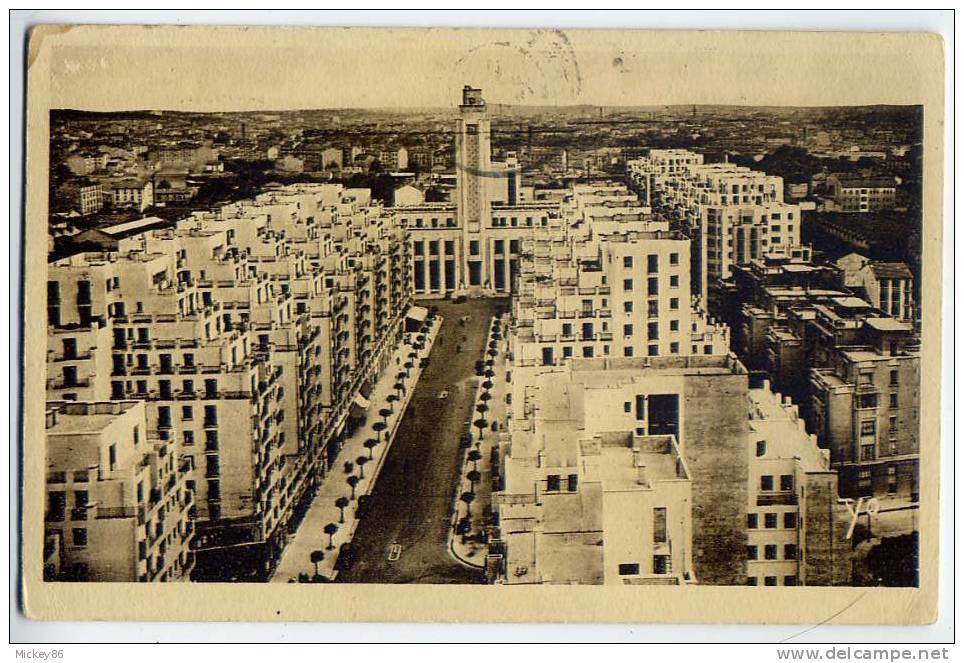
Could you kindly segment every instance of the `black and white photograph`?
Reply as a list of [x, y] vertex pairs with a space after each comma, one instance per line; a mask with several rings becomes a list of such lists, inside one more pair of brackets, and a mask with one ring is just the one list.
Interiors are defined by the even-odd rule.
[[[602, 601], [611, 587], [624, 602], [691, 601], [709, 588], [731, 588], [735, 621], [745, 605], [786, 614], [833, 612], [857, 595], [813, 590], [847, 587], [886, 607], [890, 590], [932, 591], [936, 569], [941, 287], [940, 136], [925, 138], [925, 126], [942, 112], [942, 90], [908, 82], [919, 66], [889, 66], [893, 52], [913, 52], [922, 64], [941, 49], [928, 35], [879, 35], [880, 44], [850, 35], [716, 34], [559, 30], [331, 29], [60, 26], [31, 39], [44, 57], [44, 108], [28, 131], [28, 199], [25, 380], [24, 571], [48, 597], [163, 583], [163, 601], [200, 602], [227, 585], [284, 596], [351, 596], [364, 605], [367, 586], [458, 586], [496, 605], [521, 601], [538, 617], [537, 593], [552, 585]], [[884, 619], [915, 624], [933, 613], [925, 600]], [[399, 587], [392, 614], [433, 614], [431, 605], [407, 606]], [[884, 81], [859, 75], [881, 66]], [[796, 59], [799, 81], [785, 76]]]

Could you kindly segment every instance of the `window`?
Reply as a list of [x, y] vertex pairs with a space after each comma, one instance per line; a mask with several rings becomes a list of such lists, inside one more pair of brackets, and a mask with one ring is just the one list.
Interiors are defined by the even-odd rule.
[[784, 559], [789, 560], [797, 560], [797, 546], [794, 544], [784, 544]]
[[658, 273], [658, 255], [651, 254], [647, 256], [647, 273]]
[[657, 296], [659, 293], [658, 277], [648, 277], [648, 295], [653, 296]]
[[773, 544], [765, 545], [764, 555], [765, 559], [770, 560], [774, 560], [778, 559], [778, 554], [777, 545]]
[[75, 528], [72, 530], [73, 546], [87, 546], [88, 542], [87, 531], [85, 528]]
[[756, 577], [748, 577], [747, 580], [747, 585], [750, 586], [757, 586], [758, 582], [758, 578]]
[[670, 331], [673, 332], [678, 332], [679, 330], [679, 320], [670, 320]]
[[629, 337], [633, 336], [633, 325], [631, 324], [624, 324], [623, 328], [623, 332], [624, 336]]
[[794, 486], [794, 479], [793, 475], [781, 475], [780, 480], [780, 491], [792, 491]]
[[871, 419], [861, 421], [860, 426], [860, 434], [863, 436], [874, 436], [876, 433], [876, 420]]
[[56, 522], [61, 522], [65, 519], [66, 505], [66, 493], [63, 491], [52, 491], [48, 493], [48, 512], [45, 520]]
[[653, 510], [653, 539], [654, 543], [665, 543], [668, 541], [667, 530], [667, 509], [664, 507], [655, 507]]
[[679, 263], [679, 254], [674, 252], [675, 253], [670, 253], [669, 258], [670, 265], [678, 265]]
[[632, 404], [630, 401], [626, 401], [623, 405], [625, 414], [626, 413], [631, 413], [632, 409]]
[[889, 381], [890, 386], [897, 386], [899, 383], [899, 372], [896, 368], [890, 371], [890, 383]]
[[424, 241], [414, 241], [414, 251], [415, 255], [424, 255]]
[[795, 586], [798, 584], [796, 575], [789, 575], [784, 577], [784, 586]]
[[649, 322], [647, 325], [647, 336], [648, 340], [659, 340], [659, 327], [658, 322]]
[[194, 442], [194, 432], [189, 430], [185, 430], [182, 434], [183, 440], [183, 444], [186, 446], [193, 446]]
[[649, 300], [648, 303], [648, 317], [658, 317], [658, 312], [659, 314], [658, 308], [659, 304], [657, 300]]
[[633, 279], [624, 279], [623, 282], [623, 287], [624, 291], [632, 291], [633, 289]]
[[627, 301], [623, 303], [624, 312], [627, 313], [632, 313], [633, 311], [633, 302], [631, 301]]
[[559, 491], [561, 486], [561, 479], [560, 475], [547, 475], [547, 491]]
[[786, 512], [783, 519], [784, 521], [784, 528], [789, 529], [796, 529], [797, 525], [797, 514], [793, 512]]
[[470, 255], [479, 255], [480, 251], [480, 244], [478, 240], [470, 240]]
[[754, 513], [749, 513], [751, 514], [747, 514], [747, 529], [758, 529], [758, 515]]
[[619, 575], [639, 575], [639, 563], [629, 563], [627, 564], [618, 564], [618, 571]]
[[117, 455], [116, 444], [111, 444], [109, 447], [109, 469], [112, 471], [116, 470], [117, 466]]
[[675, 275], [671, 275], [673, 276], [670, 276], [670, 286], [671, 288], [675, 288], [679, 287], [679, 276]]
[[670, 309], [673, 310], [678, 310], [679, 308], [679, 298], [671, 298], [670, 301]]
[[757, 546], [753, 545], [749, 545], [746, 547], [747, 555], [747, 560], [758, 560], [758, 553]]
[[629, 269], [633, 268], [633, 257], [631, 256], [624, 256], [623, 259], [623, 267]]
[[679, 353], [679, 349], [680, 347], [678, 342], [671, 342], [670, 345], [670, 353], [673, 354], [677, 354]]
[[756, 442], [756, 457], [763, 457], [766, 453], [766, 440], [761, 440]]
[[662, 575], [668, 573], [669, 567], [669, 555], [654, 555], [653, 560], [653, 573], [657, 575]]
[[634, 348], [631, 346], [626, 346], [623, 348], [624, 356], [625, 357], [633, 357], [634, 355]]
[[898, 403], [898, 392], [891, 392], [889, 396], [889, 405], [891, 408], [895, 408], [899, 406]]
[[776, 513], [766, 513], [764, 520], [765, 528], [769, 529], [773, 529], [777, 528], [777, 523], [778, 521]]
[[569, 474], [567, 478], [567, 488], [569, 492], [573, 492], [577, 491], [578, 487], [578, 475], [574, 474]]
[[563, 349], [563, 357], [565, 358], [569, 358], [573, 356], [573, 350], [571, 346], [564, 346]]
[[594, 355], [594, 351], [593, 347], [589, 346], [585, 346], [584, 348], [583, 346], [583, 357], [586, 358], [592, 358]]
[[658, 356], [659, 352], [658, 345], [652, 344], [648, 345], [647, 352], [648, 356]]
[[773, 491], [774, 485], [773, 476], [769, 475], [763, 475], [760, 479], [760, 489], [763, 491]]
[[777, 586], [777, 578], [774, 576], [766, 576], [764, 580], [764, 585], [767, 586]]

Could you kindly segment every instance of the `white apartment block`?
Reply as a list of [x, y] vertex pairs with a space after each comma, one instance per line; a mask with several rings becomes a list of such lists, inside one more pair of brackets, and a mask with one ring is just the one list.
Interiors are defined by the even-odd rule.
[[786, 253], [800, 244], [801, 214], [800, 205], [784, 203], [783, 178], [728, 163], [703, 163], [702, 155], [682, 150], [651, 150], [649, 155], [629, 163], [631, 176], [659, 210], [680, 221], [684, 230], [693, 238], [693, 284], [696, 294], [706, 297], [716, 281], [729, 279], [733, 266], [741, 266], [775, 252]]
[[45, 560], [45, 580], [141, 582], [187, 580], [195, 562], [191, 546], [194, 533], [194, 483], [192, 459], [179, 456], [175, 440], [158, 438], [148, 429], [143, 401], [106, 401], [88, 402], [52, 401], [47, 404], [46, 427], [47, 436], [45, 538], [54, 542], [54, 558]]
[[580, 185], [562, 208], [562, 218], [534, 232], [523, 244], [518, 294], [513, 303], [515, 327], [512, 350], [516, 364], [554, 365], [572, 358], [707, 355], [727, 354], [729, 329], [710, 321], [690, 294], [690, 240], [678, 232], [670, 232], [667, 222], [654, 220], [647, 207], [625, 205], [626, 188], [604, 184], [599, 187]]
[[195, 470], [198, 570], [203, 573], [205, 557], [228, 549], [240, 572], [267, 573], [283, 547], [289, 521], [333, 463], [346, 430], [351, 427], [350, 409], [386, 362], [399, 339], [410, 300], [410, 253], [406, 236], [391, 214], [369, 205], [370, 195], [327, 185], [298, 184], [269, 191], [252, 201], [237, 202], [213, 213], [197, 213], [168, 228], [122, 240], [116, 253], [82, 254], [51, 264], [48, 279], [48, 397], [52, 400], [144, 400], [148, 430], [161, 439], [178, 440], [177, 458], [188, 458]]
[[608, 386], [592, 379], [573, 379], [576, 375], [557, 370], [541, 372], [515, 390], [514, 407], [518, 413], [501, 445], [506, 489], [495, 496], [500, 532], [497, 582], [508, 584], [615, 584], [676, 585], [692, 582], [692, 489], [689, 471], [672, 432], [641, 431], [633, 415], [599, 416], [600, 411], [612, 410], [613, 394]]
[[846, 533], [850, 520], [846, 506], [838, 499], [838, 473], [830, 468], [830, 451], [818, 447], [816, 436], [807, 433], [797, 407], [789, 399], [771, 391], [767, 382], [761, 388], [749, 389], [750, 427], [747, 449], [749, 464], [747, 527], [747, 584], [756, 586], [849, 585], [851, 548]]

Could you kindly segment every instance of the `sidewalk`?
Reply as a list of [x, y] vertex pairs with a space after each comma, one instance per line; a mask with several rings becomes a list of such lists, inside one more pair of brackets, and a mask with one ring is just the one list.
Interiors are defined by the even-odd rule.
[[[388, 405], [387, 397], [394, 393], [397, 373], [404, 371], [404, 365], [413, 349], [412, 344], [402, 343], [378, 379], [369, 397], [370, 405], [364, 425], [360, 427], [345, 441], [336, 463], [330, 469], [296, 533], [289, 541], [271, 581], [282, 582], [297, 581], [299, 574], [306, 573], [310, 578], [315, 572], [315, 565], [310, 561], [311, 552], [318, 550], [324, 551], [324, 559], [318, 565], [318, 572], [330, 580], [338, 575], [334, 567], [341, 545], [351, 540], [358, 522], [355, 515], [359, 497], [368, 494], [374, 485], [395, 434], [421, 373], [419, 359], [428, 356], [442, 323], [439, 316], [430, 326], [423, 349], [419, 352], [409, 377], [401, 382], [406, 386], [401, 399]], [[347, 461], [354, 465], [353, 476], [363, 473], [355, 488], [355, 500], [350, 499], [352, 491], [344, 468]], [[387, 428], [378, 433], [373, 428], [374, 423], [384, 421], [378, 413], [380, 409], [389, 407], [393, 411], [387, 418]], [[344, 522], [340, 523], [341, 513], [335, 502], [340, 497], [349, 498], [349, 504], [344, 509]], [[329, 549], [329, 537], [323, 529], [329, 524], [335, 524], [338, 528], [332, 538], [333, 548]], [[371, 452], [363, 444], [370, 438], [381, 439], [380, 443]], [[361, 469], [355, 461], [361, 456], [373, 458]]]
[[[497, 355], [493, 358], [488, 355], [489, 343], [491, 339], [492, 319], [489, 323], [489, 334], [486, 341], [484, 359], [494, 359], [493, 378], [481, 378], [474, 405], [484, 402], [489, 409], [483, 414], [473, 409], [472, 421], [482, 417], [489, 423], [480, 440], [478, 427], [472, 426], [472, 443], [469, 449], [463, 450], [463, 462], [460, 485], [456, 495], [456, 507], [449, 534], [451, 552], [461, 563], [483, 569], [487, 545], [481, 541], [487, 520], [486, 511], [491, 506], [492, 486], [492, 451], [498, 448], [498, 439], [504, 429], [506, 411], [505, 404], [506, 342], [504, 325], [500, 326], [503, 333], [496, 346]], [[471, 514], [471, 530], [464, 535], [455, 533], [457, 525], [468, 509], [460, 497], [465, 492], [474, 492], [475, 496], [468, 508]], [[473, 488], [467, 474], [475, 468], [481, 476]], [[469, 452], [478, 451], [481, 458], [476, 462], [469, 460]], [[487, 390], [482, 387], [486, 380], [492, 381], [492, 387]], [[480, 396], [487, 391], [492, 398], [483, 401]], [[491, 427], [493, 422], [497, 422], [499, 429], [494, 432]]]

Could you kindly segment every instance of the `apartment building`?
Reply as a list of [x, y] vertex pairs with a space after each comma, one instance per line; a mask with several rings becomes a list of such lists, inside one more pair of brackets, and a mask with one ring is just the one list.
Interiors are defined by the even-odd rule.
[[[919, 342], [910, 325], [891, 318], [846, 316], [840, 311], [817, 305], [815, 317], [810, 326], [816, 337], [815, 344], [824, 357], [810, 369], [811, 410], [813, 426], [823, 445], [830, 450], [832, 464], [840, 473], [840, 493], [846, 497], [878, 497], [916, 503], [919, 495], [919, 403], [920, 369]], [[830, 345], [834, 337], [832, 330], [845, 329], [851, 340]]]
[[707, 318], [699, 301], [690, 297], [690, 240], [677, 231], [670, 231], [667, 222], [654, 220], [648, 209], [630, 201], [629, 191], [620, 185], [576, 185], [570, 199], [561, 206], [561, 217], [523, 241], [518, 293], [513, 303], [515, 330], [512, 350], [517, 363], [551, 365], [573, 358], [658, 356], [667, 355], [719, 355], [728, 352], [728, 329]]
[[78, 193], [79, 211], [82, 216], [87, 216], [95, 213], [101, 210], [104, 205], [104, 195], [100, 183], [89, 182], [78, 185]]
[[570, 373], [557, 371], [536, 374], [516, 403], [520, 415], [513, 420], [511, 435], [503, 444], [505, 489], [494, 498], [499, 520], [499, 538], [490, 546], [489, 563], [499, 571], [493, 581], [508, 584], [613, 584], [678, 585], [692, 582], [692, 483], [670, 422], [654, 418], [642, 432], [639, 421], [623, 414], [613, 421], [596, 415], [597, 410], [608, 406], [612, 391], [589, 380], [570, 382]]
[[749, 433], [747, 448], [749, 467], [747, 529], [747, 583], [754, 586], [850, 585], [852, 546], [847, 536], [850, 518], [847, 506], [839, 499], [837, 472], [831, 468], [829, 451], [818, 446], [816, 436], [807, 433], [797, 408], [790, 399], [771, 391], [768, 380], [749, 390]]
[[836, 174], [832, 174], [826, 180], [837, 211], [849, 213], [869, 213], [893, 209], [896, 201], [896, 183], [893, 178], [883, 177], [858, 177]]
[[377, 154], [377, 159], [381, 164], [384, 170], [389, 171], [394, 171], [405, 170], [408, 166], [408, 151], [403, 147], [381, 150]]
[[179, 456], [177, 442], [170, 436], [162, 438], [148, 427], [144, 401], [120, 400], [116, 401], [51, 401], [47, 403], [46, 426], [47, 438], [45, 536], [45, 579], [69, 581], [164, 582], [188, 579], [194, 565], [194, 478], [191, 458]]
[[277, 560], [289, 531], [338, 454], [344, 435], [353, 426], [352, 403], [361, 400], [399, 341], [410, 299], [410, 257], [407, 235], [382, 208], [370, 207], [365, 193], [324, 185], [294, 185], [265, 192], [255, 200], [232, 204], [216, 212], [196, 213], [170, 227], [119, 240], [117, 252], [80, 254], [51, 265], [48, 286], [48, 397], [52, 400], [144, 400], [148, 429], [162, 439], [179, 439], [181, 456], [196, 466], [197, 520], [195, 579], [265, 576]]
[[[775, 357], [770, 356], [769, 335], [772, 328], [786, 326], [787, 310], [811, 303], [824, 302], [852, 295], [852, 291], [844, 285], [842, 272], [833, 265], [816, 264], [811, 260], [809, 248], [801, 247], [801, 257], [771, 255], [733, 268], [731, 280], [721, 283], [716, 314], [730, 327], [732, 335], [732, 348], [749, 370], [776, 369]], [[774, 378], [783, 388], [788, 383]]]
[[784, 203], [783, 178], [728, 163], [703, 163], [700, 156], [674, 151], [651, 150], [650, 155], [629, 163], [630, 175], [637, 185], [647, 190], [656, 210], [680, 220], [682, 227], [693, 240], [692, 275], [694, 294], [713, 300], [718, 281], [729, 279], [733, 268], [775, 252], [790, 253], [800, 245], [801, 213], [799, 205]]
[[[675, 535], [671, 566], [652, 566], [649, 544], [657, 543], [647, 534], [624, 543], [631, 546], [625, 553], [609, 557], [609, 542], [603, 541], [607, 563], [585, 578], [587, 582], [620, 581], [619, 564], [639, 564], [639, 574], [626, 572], [624, 576], [654, 576], [653, 569], [671, 568], [680, 582], [691, 581], [707, 584], [745, 584], [748, 462], [745, 449], [748, 427], [746, 411], [747, 374], [732, 356], [698, 356], [592, 359], [575, 359], [558, 366], [512, 364], [506, 433], [500, 443], [501, 472], [507, 497], [496, 497], [497, 504], [525, 501], [515, 496], [526, 490], [534, 504], [536, 487], [525, 472], [535, 472], [538, 480], [555, 474], [566, 481], [578, 457], [574, 438], [570, 452], [557, 451], [559, 460], [552, 460], [545, 449], [563, 434], [551, 435], [533, 419], [536, 405], [551, 413], [568, 403], [584, 427], [571, 433], [584, 440], [583, 449], [592, 450], [592, 438], [599, 433], [602, 452], [612, 459], [599, 461], [608, 469], [600, 474], [603, 493], [609, 476], [611, 489], [640, 463], [665, 482], [689, 481], [691, 516], [678, 512], [686, 494], [666, 487], [668, 504], [657, 504], [661, 497], [653, 494], [629, 496], [641, 506], [640, 517], [648, 519], [626, 530], [638, 533], [651, 531], [650, 508], [677, 505], [672, 520], [692, 518], [692, 525], [680, 528]], [[559, 502], [560, 512], [550, 515], [548, 502], [541, 500], [542, 520], [561, 519], [559, 531], [565, 531], [573, 502]], [[559, 389], [543, 396], [541, 381], [558, 381]], [[539, 469], [523, 471], [521, 483], [517, 483], [516, 467]], [[658, 455], [632, 462], [629, 457], [651, 453]], [[574, 429], [577, 425], [570, 422], [563, 429]], [[493, 554], [504, 555], [497, 545]], [[691, 542], [683, 533], [691, 530]], [[672, 503], [670, 492], [680, 500]]]
[[872, 261], [857, 253], [852, 253], [837, 259], [836, 264], [843, 271], [845, 285], [853, 289], [882, 312], [899, 320], [912, 322], [915, 318], [915, 310], [913, 298], [913, 275], [906, 263], [894, 261]]

